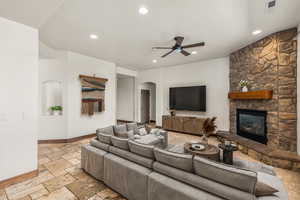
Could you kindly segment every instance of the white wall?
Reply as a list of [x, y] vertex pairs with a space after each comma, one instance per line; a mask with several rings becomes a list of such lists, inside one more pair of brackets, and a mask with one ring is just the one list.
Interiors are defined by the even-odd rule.
[[[39, 129], [38, 140], [60, 139], [64, 139], [68, 138], [67, 131], [67, 111], [68, 113], [67, 106], [67, 76], [66, 69], [67, 61], [65, 57], [65, 60], [51, 59], [40, 59], [39, 64], [39, 82], [40, 90], [39, 95], [40, 93], [39, 120], [39, 125], [40, 123]], [[48, 81], [57, 81], [61, 83], [62, 89], [62, 102], [63, 112], [62, 116], [53, 116], [45, 115], [42, 109], [43, 107], [42, 97], [43, 93], [43, 83]]]
[[297, 121], [297, 134], [298, 132], [297, 139], [298, 141], [297, 146], [299, 156], [300, 154], [300, 94], [300, 69], [299, 71], [300, 63], [300, 24], [298, 27], [298, 35], [297, 40], [298, 42], [297, 55], [298, 53], [297, 57], [298, 61], [297, 62], [297, 94], [298, 95], [297, 100], [297, 116], [298, 114]]
[[135, 77], [138, 75], [138, 72], [134, 70], [127, 69], [122, 67], [117, 67], [116, 69], [116, 73], [119, 74], [128, 76]]
[[1, 96], [0, 107], [0, 131], [1, 135], [0, 144], [0, 181], [29, 172], [37, 169], [37, 133], [38, 125], [37, 121], [38, 89], [38, 31], [27, 26], [10, 21], [0, 17], [0, 83], [1, 87], [0, 92]]
[[[63, 116], [46, 116], [40, 111], [40, 115], [39, 119], [40, 125], [39, 130], [39, 139], [42, 140], [72, 138], [89, 134], [95, 133], [96, 129], [115, 124], [116, 120], [116, 68], [115, 64], [75, 53], [69, 52], [60, 52], [58, 55], [64, 55], [56, 57], [53, 59], [41, 59], [39, 64], [40, 66], [40, 109], [42, 108], [41, 100], [42, 96], [42, 84], [44, 81], [53, 80], [61, 82], [63, 90]], [[81, 85], [79, 79], [79, 74], [100, 77], [109, 79], [106, 85], [105, 98], [105, 112], [97, 113], [93, 116], [85, 116], [81, 115]], [[57, 55], [57, 52], [52, 54]]]
[[139, 72], [139, 82], [153, 82], [157, 84], [156, 109], [156, 120], [158, 125], [161, 125], [161, 119], [163, 114], [169, 114], [168, 107], [169, 109], [169, 87], [175, 87], [186, 86], [203, 85], [207, 86], [207, 112], [177, 112], [178, 115], [197, 116], [203, 116], [208, 117], [217, 116], [217, 124], [219, 130], [229, 130], [229, 102], [228, 98], [229, 86], [229, 57], [217, 59], [171, 67], [147, 70]]
[[126, 78], [118, 78], [117, 81], [117, 119], [120, 120], [133, 121], [135, 120], [134, 111], [134, 107], [135, 87], [135, 81], [133, 77], [130, 77]]

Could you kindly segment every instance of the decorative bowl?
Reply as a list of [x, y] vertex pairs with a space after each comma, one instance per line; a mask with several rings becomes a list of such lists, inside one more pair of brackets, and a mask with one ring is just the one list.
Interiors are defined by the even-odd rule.
[[191, 147], [192, 150], [202, 151], [205, 150], [205, 145], [201, 144], [192, 144]]

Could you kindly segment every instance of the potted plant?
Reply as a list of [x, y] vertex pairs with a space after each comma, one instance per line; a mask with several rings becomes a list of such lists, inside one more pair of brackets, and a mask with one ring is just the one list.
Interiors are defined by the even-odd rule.
[[50, 109], [51, 110], [53, 115], [58, 116], [56, 115], [61, 115], [62, 111], [62, 106], [54, 106], [50, 107]]
[[216, 130], [217, 127], [215, 123], [216, 121], [216, 117], [212, 117], [214, 118], [208, 118], [204, 121], [202, 129], [203, 131], [202, 143], [206, 145], [208, 145], [208, 137], [213, 134]]
[[248, 90], [249, 82], [246, 80], [241, 80], [239, 83], [239, 85], [241, 89], [242, 92], [248, 92]]

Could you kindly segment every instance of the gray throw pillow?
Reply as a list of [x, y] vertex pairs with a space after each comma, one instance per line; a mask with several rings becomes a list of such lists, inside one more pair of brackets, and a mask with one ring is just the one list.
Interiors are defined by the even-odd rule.
[[135, 135], [133, 130], [131, 130], [127, 132], [128, 138], [132, 140], [134, 139]]
[[256, 197], [267, 196], [271, 196], [275, 193], [279, 192], [278, 190], [264, 183], [258, 181], [255, 188], [255, 195]]
[[108, 126], [110, 127], [100, 128], [102, 129], [97, 129], [97, 131], [95, 132], [99, 133], [103, 133], [109, 135], [113, 135], [114, 133], [113, 126]]
[[123, 134], [127, 134], [127, 128], [126, 124], [122, 124], [120, 125], [116, 125], [113, 127], [114, 131], [114, 135], [116, 136], [117, 134], [122, 135]]
[[106, 144], [111, 144], [111, 135], [109, 135], [102, 133], [98, 133], [97, 136], [99, 141]]
[[155, 147], [154, 152], [156, 160], [163, 164], [171, 166], [176, 168], [181, 169], [188, 172], [193, 172], [193, 156], [191, 155], [182, 154], [171, 152], [164, 150], [156, 148]]
[[129, 131], [133, 131], [135, 135], [138, 134], [139, 134], [138, 126], [137, 123], [127, 123], [126, 126], [127, 126], [127, 130]]
[[133, 141], [130, 141], [128, 142], [130, 151], [141, 156], [148, 157], [146, 158], [154, 159], [154, 151], [153, 153], [154, 147], [150, 145], [141, 144]]
[[111, 139], [113, 146], [114, 146], [121, 149], [128, 150], [129, 150], [128, 139], [120, 138], [113, 136], [112, 135]]

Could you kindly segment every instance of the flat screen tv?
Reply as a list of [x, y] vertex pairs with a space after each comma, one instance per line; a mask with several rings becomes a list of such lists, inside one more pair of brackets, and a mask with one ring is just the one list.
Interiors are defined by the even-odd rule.
[[182, 87], [170, 88], [169, 91], [170, 96], [169, 97], [169, 106], [171, 110], [179, 110], [194, 111], [198, 111], [205, 112], [206, 110], [206, 86], [195, 86], [191, 87]]

